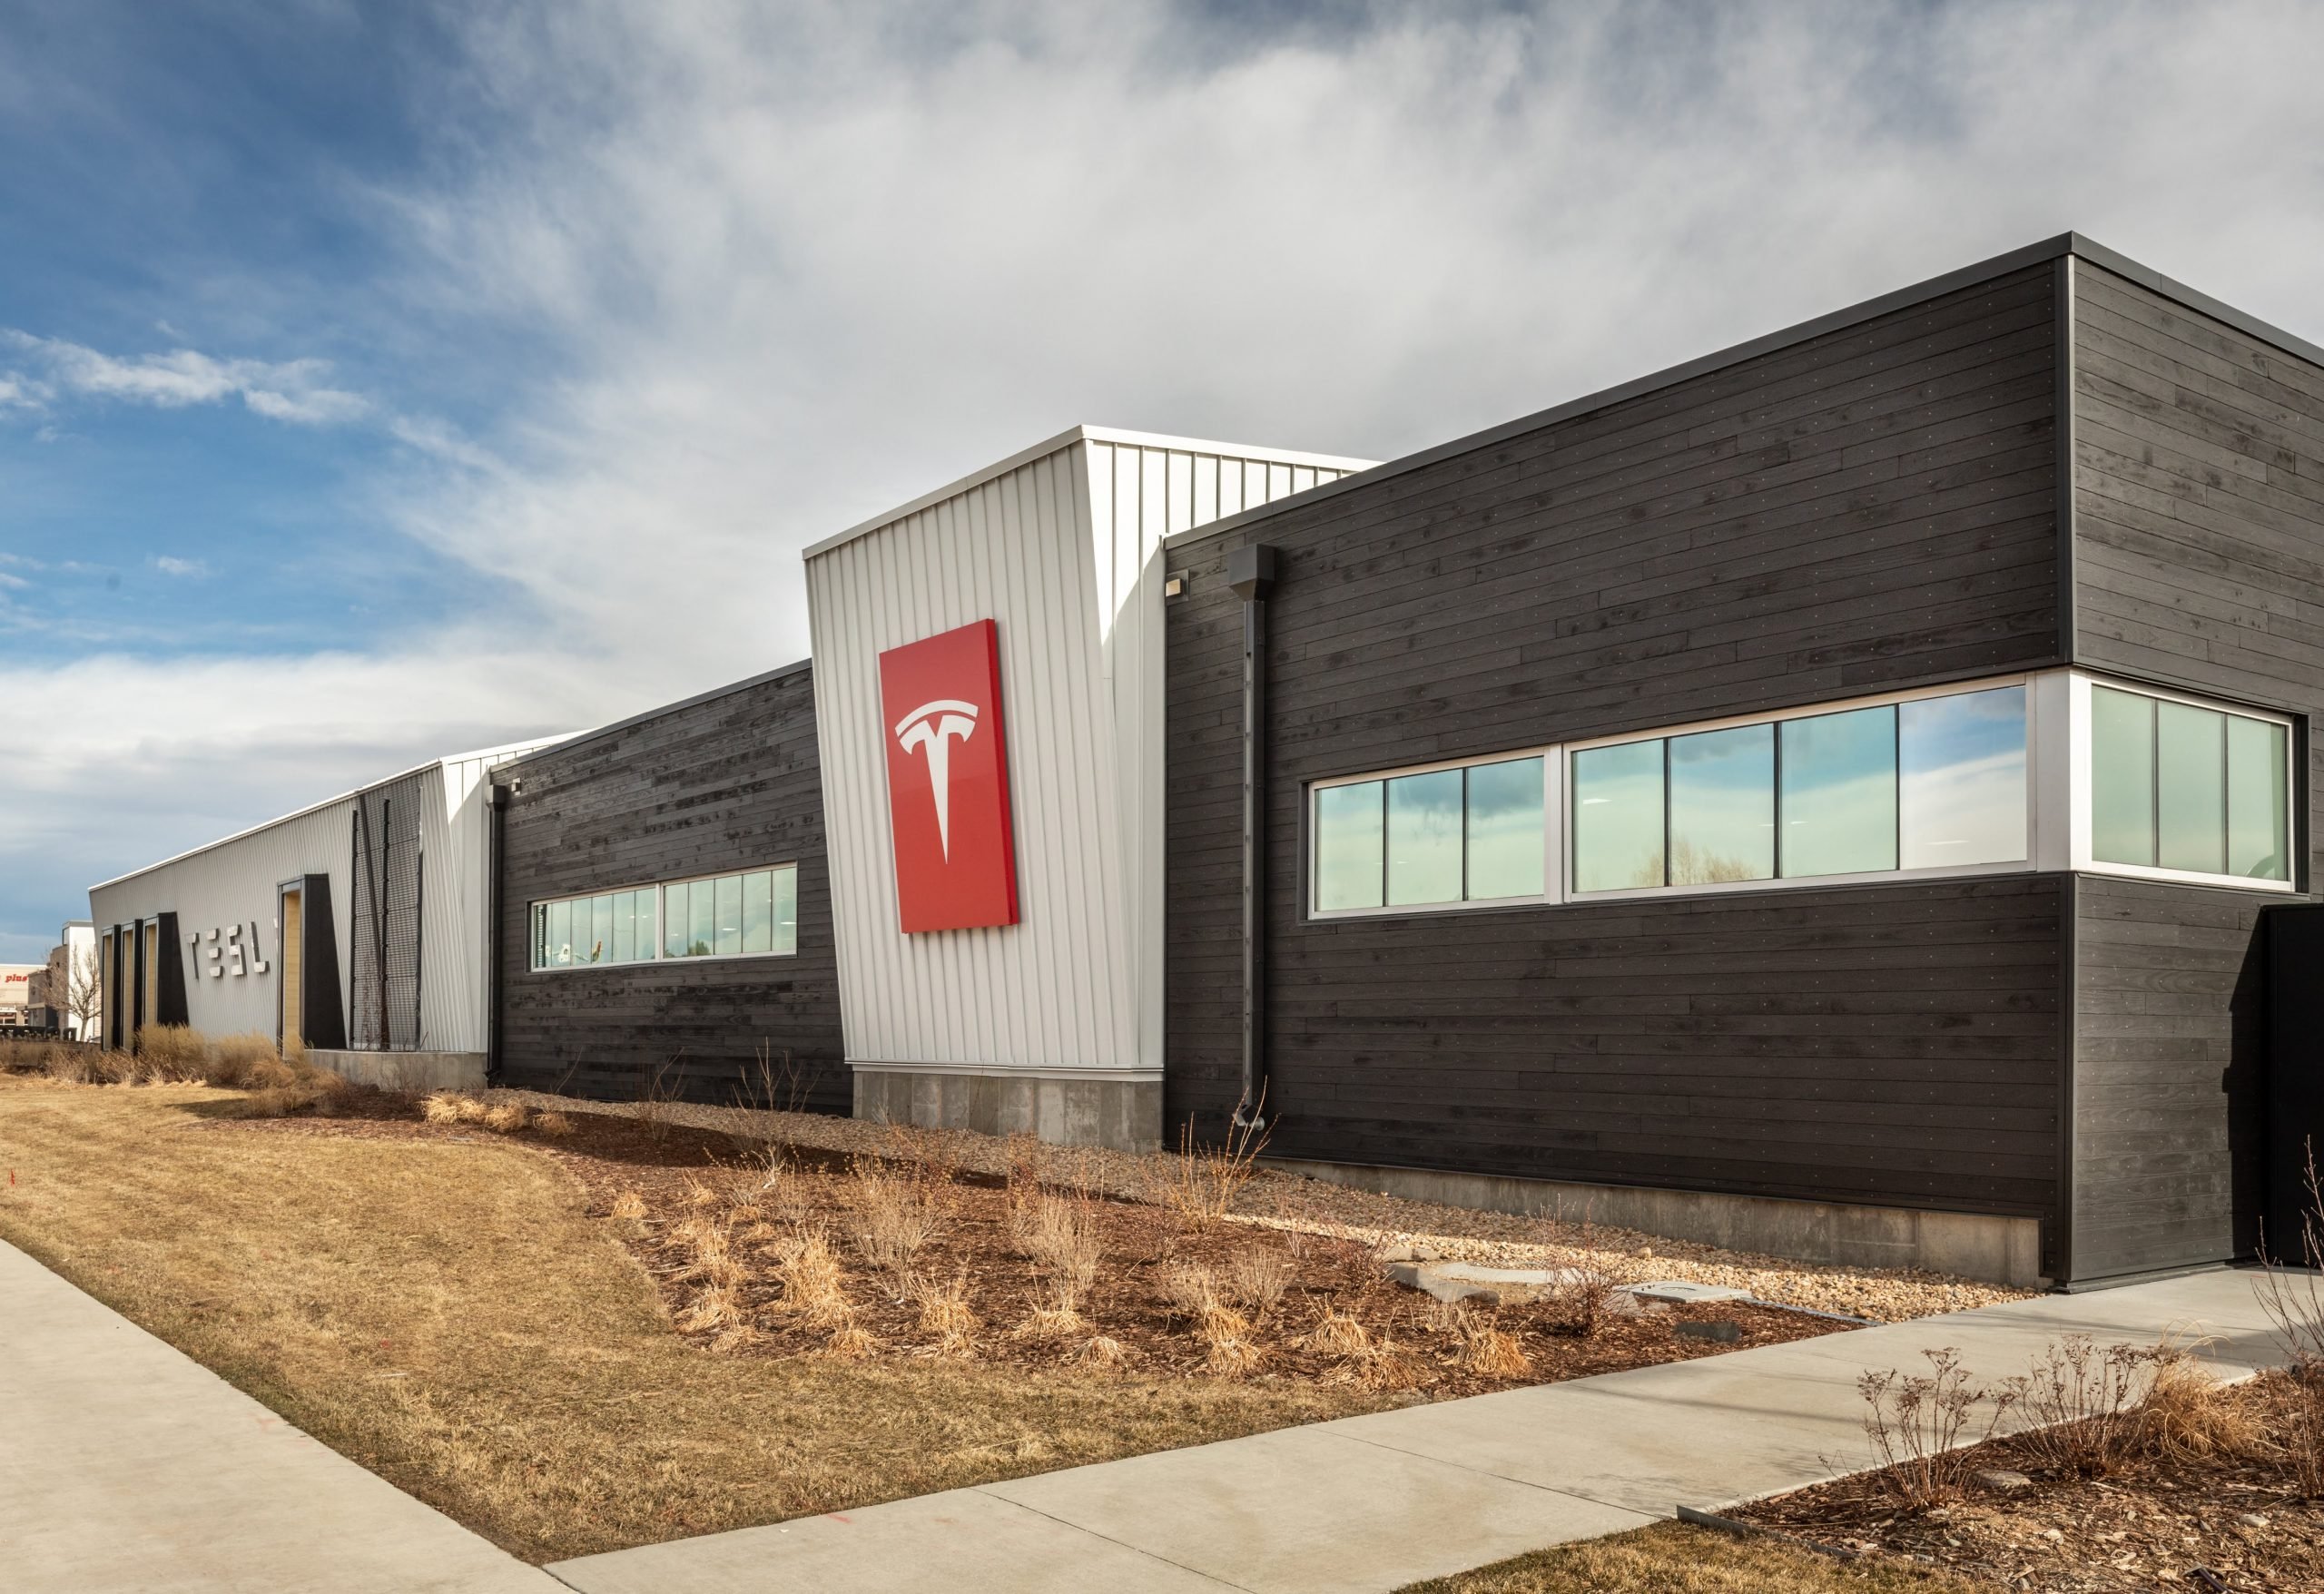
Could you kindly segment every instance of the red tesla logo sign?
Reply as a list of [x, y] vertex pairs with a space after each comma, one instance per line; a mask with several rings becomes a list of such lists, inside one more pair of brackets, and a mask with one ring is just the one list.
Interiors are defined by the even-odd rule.
[[1018, 914], [995, 624], [987, 619], [881, 654], [879, 661], [895, 865], [901, 929], [907, 933], [1014, 924]]

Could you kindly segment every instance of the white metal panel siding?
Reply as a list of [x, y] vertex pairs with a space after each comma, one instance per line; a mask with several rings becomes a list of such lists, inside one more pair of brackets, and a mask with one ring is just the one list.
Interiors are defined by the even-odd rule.
[[420, 1048], [430, 1050], [481, 1052], [487, 1048], [489, 1021], [489, 914], [491, 844], [488, 770], [555, 743], [554, 740], [516, 747], [496, 748], [482, 755], [445, 760], [428, 772], [430, 800], [423, 806], [420, 972]]
[[[342, 1010], [347, 998], [346, 969], [350, 925], [351, 800], [341, 800], [91, 891], [92, 918], [101, 931], [171, 910], [178, 914], [179, 952], [184, 960], [189, 1024], [211, 1036], [256, 1031], [274, 1035], [281, 967], [278, 885], [314, 872], [330, 876]], [[246, 934], [252, 920], [259, 924], [268, 971], [213, 979], [202, 976], [203, 962], [186, 943], [185, 936], [241, 923]]]
[[[1158, 1071], [1162, 1061], [1162, 664], [1160, 546], [1166, 535], [1335, 477], [1336, 471], [1158, 448], [1078, 441], [810, 558], [807, 572], [845, 1046], [851, 1062]], [[1020, 905], [1019, 926], [907, 937], [900, 931], [890, 845], [878, 653], [987, 616], [997, 621]]]

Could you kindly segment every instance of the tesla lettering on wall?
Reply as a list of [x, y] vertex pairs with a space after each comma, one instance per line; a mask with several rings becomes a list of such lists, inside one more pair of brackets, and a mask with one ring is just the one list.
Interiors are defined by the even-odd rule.
[[880, 654], [879, 664], [894, 860], [901, 929], [907, 933], [1014, 924], [1018, 910], [995, 624], [990, 618]]

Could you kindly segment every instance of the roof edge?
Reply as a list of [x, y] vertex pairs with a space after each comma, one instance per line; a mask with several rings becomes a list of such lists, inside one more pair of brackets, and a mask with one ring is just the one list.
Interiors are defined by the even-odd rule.
[[1121, 445], [1351, 472], [1372, 468], [1377, 461], [1347, 457], [1078, 424], [915, 498], [808, 546], [802, 553], [803, 561], [811, 561], [821, 555], [1029, 464], [1083, 442]]
[[517, 768], [541, 754], [568, 752], [617, 733], [648, 721], [743, 691], [812, 668], [812, 658], [808, 658], [714, 688], [684, 699], [650, 708], [610, 723], [559, 739], [554, 744], [541, 745], [517, 756], [494, 764], [487, 770], [487, 778], [497, 777], [501, 772]]
[[570, 733], [559, 733], [533, 742], [518, 742], [428, 759], [359, 786], [330, 795], [307, 805], [89, 886], [90, 892], [110, 888], [303, 818], [422, 772], [521, 747], [538, 749], [570, 737]]
[[2324, 348], [2243, 312], [2074, 232], [2068, 231], [1590, 394], [1387, 461], [1361, 477], [1343, 478], [1179, 532], [1166, 540], [1166, 549], [1243, 527], [1289, 509], [1481, 448], [1900, 310], [1910, 305], [2063, 257], [2079, 257], [2299, 358], [2324, 365]]

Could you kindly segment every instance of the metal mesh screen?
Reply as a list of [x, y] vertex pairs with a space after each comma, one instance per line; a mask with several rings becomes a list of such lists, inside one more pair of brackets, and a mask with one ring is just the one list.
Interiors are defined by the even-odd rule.
[[419, 1046], [420, 908], [423, 881], [420, 821], [424, 785], [417, 775], [360, 793], [353, 817], [350, 1045], [357, 1049], [417, 1049]]

